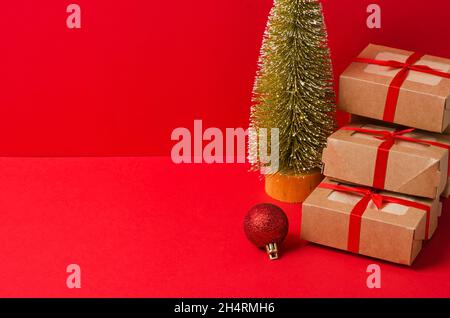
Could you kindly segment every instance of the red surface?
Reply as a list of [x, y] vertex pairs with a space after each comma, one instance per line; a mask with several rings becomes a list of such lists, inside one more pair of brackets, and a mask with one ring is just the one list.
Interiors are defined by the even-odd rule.
[[[97, 0], [76, 0], [82, 10], [82, 30], [69, 30], [66, 26], [66, 6], [71, 2], [63, 0], [16, 0], [3, 3], [0, 12], [0, 59], [2, 75], [0, 79], [0, 136], [0, 155], [100, 155], [123, 154], [169, 155], [171, 146], [170, 135], [173, 129], [180, 126], [191, 127], [194, 119], [203, 119], [204, 126], [223, 127], [247, 127], [251, 93], [262, 36], [272, 0], [210, 0], [182, 1], [131, 0], [123, 1]], [[386, 0], [323, 0], [336, 78], [354, 56], [370, 42], [450, 57], [450, 42], [448, 38], [449, 0], [435, 0], [426, 4], [421, 0], [398, 1]], [[366, 28], [366, 8], [369, 3], [378, 3], [382, 9], [382, 29], [371, 29]]]
[[[449, 232], [450, 220], [448, 213], [443, 213], [435, 236], [426, 245], [413, 266], [409, 268], [306, 243], [299, 240], [300, 228], [300, 205], [280, 205], [289, 216], [290, 230], [286, 243], [281, 246], [281, 259], [270, 262], [264, 252], [257, 249], [247, 240], [243, 231], [243, 218], [249, 208], [255, 204], [270, 200], [265, 196], [262, 183], [257, 174], [248, 173], [245, 165], [187, 165], [175, 166], [168, 158], [0, 159], [2, 178], [0, 185], [0, 256], [0, 296], [153, 296], [194, 297], [198, 296], [285, 297], [304, 297], [355, 296], [374, 297], [390, 296], [433, 297], [450, 296], [450, 236]], [[366, 287], [366, 267], [371, 263], [380, 264], [382, 272], [382, 289], [370, 290]], [[65, 285], [67, 264], [80, 264], [82, 273], [82, 289], [70, 290]]]
[[[299, 240], [300, 205], [281, 205], [288, 214], [291, 226], [280, 262], [272, 262], [246, 240], [242, 227], [243, 216], [252, 205], [268, 200], [258, 175], [247, 173], [247, 167], [240, 165], [173, 165], [168, 158], [124, 158], [48, 159], [0, 158], [0, 296], [313, 296], [450, 296], [449, 216], [444, 212], [436, 236], [428, 244], [411, 269], [304, 243]], [[82, 30], [68, 30], [65, 25], [67, 0], [16, 0], [2, 4], [0, 12], [0, 59], [2, 75], [0, 79], [0, 156], [169, 155], [173, 144], [169, 134], [178, 126], [191, 127], [194, 119], [202, 119], [205, 127], [246, 127], [256, 64], [271, 0], [232, 0], [222, 1], [76, 0], [82, 10]], [[450, 57], [448, 33], [448, 0], [435, 0], [425, 5], [421, 0], [400, 1], [384, 0], [323, 0], [336, 79], [355, 55], [369, 42]], [[369, 291], [365, 286], [367, 264], [382, 264], [382, 289]], [[366, 6], [374, 2], [382, 6], [382, 30], [369, 30], [366, 26]], [[67, 264], [78, 263], [82, 270], [82, 289], [70, 290], [65, 286]]]

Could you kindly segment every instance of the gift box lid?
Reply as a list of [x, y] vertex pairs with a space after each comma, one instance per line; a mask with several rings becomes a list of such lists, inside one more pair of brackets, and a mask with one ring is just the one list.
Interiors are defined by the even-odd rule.
[[[441, 133], [450, 125], [450, 59], [428, 55], [422, 55], [415, 52], [373, 44], [369, 44], [361, 53], [347, 68], [340, 77], [339, 97], [340, 101], [339, 107], [349, 113], [396, 123], [429, 131]], [[419, 56], [410, 66], [405, 63], [412, 56]], [[393, 87], [398, 87], [398, 94], [391, 91]], [[405, 78], [397, 75], [405, 74], [407, 71]]]
[[[433, 198], [437, 197], [444, 189], [447, 182], [449, 155], [448, 149], [442, 146], [450, 146], [450, 136], [425, 132], [418, 130], [402, 134], [401, 136], [416, 139], [421, 141], [438, 142], [441, 146], [396, 139], [394, 144], [389, 150], [388, 163], [386, 175], [385, 189], [397, 192]], [[325, 175], [340, 180], [372, 186], [375, 174], [375, 167], [379, 148], [385, 139], [380, 139], [380, 135], [349, 130], [341, 129], [334, 133], [328, 138], [327, 145], [323, 152], [324, 170]], [[366, 120], [362, 122], [353, 122], [347, 126], [347, 129], [365, 129], [375, 131], [393, 132], [403, 129], [397, 126], [385, 124], [372, 120]]]
[[[402, 90], [408, 90], [439, 97], [446, 101], [446, 108], [450, 110], [450, 79], [416, 71], [411, 70], [408, 75], [405, 81], [400, 88]], [[352, 62], [342, 74], [341, 77], [357, 78], [362, 80], [371, 82], [388, 87], [396, 74], [400, 69], [387, 66], [375, 65], [357, 62]], [[374, 44], [370, 44], [357, 56], [360, 58], [372, 59], [376, 60], [405, 62], [410, 55], [415, 52]], [[446, 73], [450, 72], [450, 59], [429, 55], [424, 55], [416, 65], [424, 65], [429, 67]]]

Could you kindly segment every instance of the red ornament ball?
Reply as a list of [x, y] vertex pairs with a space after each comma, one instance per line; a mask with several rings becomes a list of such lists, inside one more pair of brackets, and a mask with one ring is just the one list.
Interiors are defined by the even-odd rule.
[[288, 218], [282, 209], [275, 205], [267, 203], [262, 203], [251, 208], [245, 217], [244, 222], [244, 230], [247, 237], [253, 244], [260, 248], [263, 248], [270, 244], [280, 244], [285, 238], [288, 232]]

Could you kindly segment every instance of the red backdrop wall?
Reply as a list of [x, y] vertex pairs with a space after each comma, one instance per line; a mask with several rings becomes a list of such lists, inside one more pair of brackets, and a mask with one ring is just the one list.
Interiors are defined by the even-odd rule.
[[[82, 9], [82, 29], [73, 31], [66, 27], [66, 7], [71, 2], [59, 0], [22, 0], [5, 2], [0, 9], [1, 55], [0, 107], [0, 155], [14, 156], [55, 155], [169, 155], [172, 144], [169, 133], [178, 126], [191, 127], [194, 119], [203, 119], [204, 126], [225, 127], [247, 127], [251, 92], [261, 40], [269, 10], [272, 4], [272, 0], [184, 1], [152, 1], [146, 0], [106, 1], [74, 0]], [[432, 5], [420, 0], [323, 0], [335, 73], [340, 74], [351, 59], [369, 42], [373, 42], [450, 57], [450, 43], [448, 33], [448, 0], [434, 0]], [[382, 9], [382, 29], [368, 29], [366, 25], [368, 3], [378, 3]]]

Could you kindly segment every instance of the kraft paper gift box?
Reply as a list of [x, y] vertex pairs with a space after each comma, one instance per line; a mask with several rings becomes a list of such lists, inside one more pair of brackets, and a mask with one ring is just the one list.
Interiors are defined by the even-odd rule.
[[421, 55], [417, 53], [388, 47], [370, 44], [361, 53], [350, 65], [340, 77], [340, 83], [339, 96], [341, 109], [350, 113], [429, 131], [441, 133], [450, 125], [450, 60], [429, 55]]
[[[411, 265], [421, 249], [423, 241], [427, 238], [431, 238], [437, 226], [438, 218], [441, 212], [441, 204], [439, 199], [427, 199], [408, 196], [382, 191], [378, 195], [366, 189], [366, 194], [338, 190], [321, 187], [329, 185], [355, 189], [351, 186], [337, 183], [326, 178], [303, 203], [301, 236], [304, 240], [323, 245], [401, 264]], [[395, 203], [395, 199], [401, 201]], [[374, 202], [378, 202], [379, 208]]]
[[[398, 128], [393, 125], [379, 124], [369, 120], [365, 123], [361, 122], [353, 122], [347, 126], [340, 129], [334, 133], [328, 138], [326, 147], [323, 151], [323, 174], [328, 177], [337, 180], [415, 196], [425, 197], [433, 199], [439, 196], [445, 189], [448, 178], [450, 136], [425, 132], [417, 130], [410, 132], [405, 132], [404, 128]], [[357, 131], [370, 131], [370, 133]], [[394, 133], [398, 135], [387, 135]]]
[[[447, 184], [441, 196], [445, 198], [450, 198], [450, 176], [447, 183]], [[450, 136], [450, 127], [446, 127], [448, 128], [444, 131], [444, 134]], [[360, 118], [356, 119], [359, 120], [359, 119]]]

